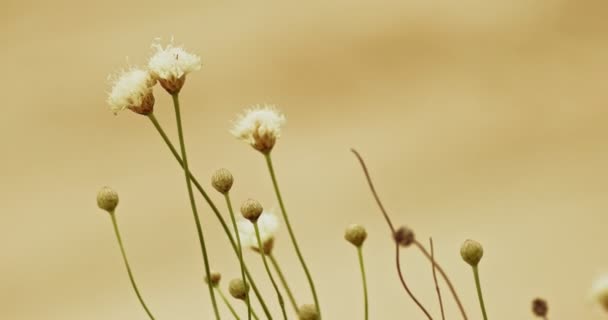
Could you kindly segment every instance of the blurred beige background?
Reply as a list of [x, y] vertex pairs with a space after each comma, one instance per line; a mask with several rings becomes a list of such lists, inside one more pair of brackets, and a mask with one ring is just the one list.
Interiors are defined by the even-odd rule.
[[[130, 288], [107, 215], [96, 208], [95, 195], [100, 186], [111, 185], [120, 192], [119, 222], [141, 290], [158, 319], [212, 319], [206, 288], [201, 285], [202, 267], [182, 174], [148, 120], [129, 112], [114, 117], [105, 106], [108, 74], [128, 64], [144, 64], [154, 37], [171, 38], [202, 56], [205, 67], [189, 77], [182, 95], [192, 169], [204, 183], [219, 166], [231, 169], [236, 177], [234, 200], [256, 197], [268, 207], [278, 207], [261, 156], [228, 134], [229, 122], [246, 106], [259, 103], [276, 103], [289, 119], [274, 155], [280, 181], [305, 255], [314, 273], [326, 319], [362, 319], [361, 288], [354, 249], [341, 238], [344, 226], [356, 222], [366, 225], [370, 234], [366, 249], [373, 319], [423, 319], [399, 286], [393, 267], [393, 253], [387, 230], [349, 147], [357, 147], [367, 160], [383, 200], [397, 222], [413, 227], [422, 241], [433, 235], [439, 261], [447, 268], [462, 295], [471, 319], [481, 319], [470, 270], [457, 253], [464, 238], [476, 238], [486, 247], [481, 276], [491, 319], [531, 319], [530, 300], [538, 295], [550, 300], [550, 319], [605, 319], [588, 299], [589, 286], [595, 277], [608, 269], [607, 235], [608, 89], [608, 2], [600, 0], [422, 1], [352, 3], [348, 1], [293, 3], [282, 2], [240, 3], [189, 1], [1, 1], [0, 8], [2, 118], [0, 140], [1, 144], [0, 311], [0, 319], [147, 319]], [[227, 279], [238, 276], [238, 265], [206, 203], [199, 201], [213, 264]], [[439, 317], [429, 265], [417, 251], [407, 250], [402, 257], [409, 282], [422, 301]], [[311, 301], [303, 274], [282, 229], [276, 249], [301, 303]], [[156, 114], [175, 140], [174, 120], [168, 96], [157, 89]], [[273, 296], [257, 255], [246, 256], [272, 302]], [[443, 288], [449, 319], [459, 319], [455, 306]]]

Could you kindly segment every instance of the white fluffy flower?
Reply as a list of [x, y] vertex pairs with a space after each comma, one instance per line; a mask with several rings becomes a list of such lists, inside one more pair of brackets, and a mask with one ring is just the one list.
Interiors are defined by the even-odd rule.
[[[266, 254], [271, 252], [275, 236], [279, 226], [278, 218], [274, 214], [267, 211], [264, 211], [257, 220], [261, 240]], [[255, 230], [253, 223], [246, 219], [242, 219], [237, 222], [237, 227], [242, 246], [245, 247], [249, 247], [256, 251], [260, 251], [257, 240]]]
[[184, 83], [186, 75], [201, 68], [201, 61], [200, 57], [185, 50], [180, 46], [174, 46], [171, 42], [164, 47], [160, 43], [156, 42], [152, 46], [155, 52], [148, 62], [148, 67], [153, 76], [158, 79], [162, 86], [171, 94], [178, 93], [182, 87]]
[[602, 306], [608, 310], [608, 274], [605, 274], [595, 280], [592, 286], [591, 292], [591, 296], [595, 301], [599, 302]]
[[262, 153], [267, 154], [271, 151], [280, 135], [281, 128], [286, 121], [285, 116], [278, 111], [274, 106], [267, 106], [261, 107], [257, 106], [248, 110], [243, 114], [238, 117], [237, 121], [234, 122], [231, 132], [236, 138], [243, 140]]
[[109, 94], [107, 101], [111, 109], [115, 114], [127, 108], [141, 114], [148, 114], [152, 112], [154, 103], [154, 97], [152, 92], [152, 88], [156, 82], [147, 71], [137, 68], [131, 68], [127, 70], [122, 70], [118, 73], [110, 77], [112, 84], [112, 88]]

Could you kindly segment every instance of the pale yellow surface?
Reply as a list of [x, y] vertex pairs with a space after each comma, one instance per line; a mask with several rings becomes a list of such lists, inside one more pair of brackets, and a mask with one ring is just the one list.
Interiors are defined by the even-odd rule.
[[[424, 319], [398, 285], [389, 235], [349, 147], [354, 146], [366, 157], [380, 193], [396, 222], [413, 227], [422, 241], [433, 235], [439, 261], [446, 267], [460, 291], [472, 320], [481, 319], [470, 270], [459, 257], [459, 246], [466, 237], [482, 241], [486, 254], [480, 266], [490, 319], [532, 319], [529, 302], [538, 295], [549, 299], [551, 319], [605, 319], [587, 298], [592, 279], [607, 269], [608, 149], [608, 2], [601, 0], [422, 1], [417, 0], [359, 3], [348, 1], [300, 2], [148, 1], [2, 0], [0, 7], [0, 90], [2, 99], [0, 177], [0, 320], [52, 319], [69, 320], [147, 319], [131, 290], [107, 216], [96, 207], [95, 194], [102, 185], [111, 185], [120, 192], [119, 222], [141, 290], [158, 319], [213, 319], [207, 292], [201, 283], [202, 265], [182, 173], [146, 118], [127, 112], [114, 117], [106, 107], [107, 74], [128, 64], [144, 64], [154, 37], [172, 37], [203, 57], [204, 68], [188, 78], [183, 95], [183, 114], [193, 170], [206, 186], [214, 169], [227, 166], [235, 175], [234, 202], [255, 196], [267, 207], [278, 207], [261, 155], [227, 134], [231, 119], [246, 106], [259, 103], [277, 103], [289, 120], [274, 153], [278, 174], [296, 231], [315, 278], [326, 320], [362, 319], [362, 297], [355, 250], [342, 239], [345, 226], [355, 222], [366, 225], [370, 236], [365, 246], [370, 290], [372, 319]], [[201, 200], [199, 204], [214, 269], [224, 272], [224, 285], [239, 274], [236, 261], [209, 207]], [[429, 265], [416, 250], [407, 250], [402, 257], [410, 285], [438, 320], [439, 316]], [[312, 302], [305, 280], [283, 227], [275, 250], [302, 303]], [[156, 114], [175, 140], [174, 118], [167, 94], [157, 89]], [[258, 255], [245, 255], [279, 318], [279, 313]], [[448, 319], [460, 319], [455, 306], [444, 288]], [[225, 215], [222, 198], [208, 188]]]

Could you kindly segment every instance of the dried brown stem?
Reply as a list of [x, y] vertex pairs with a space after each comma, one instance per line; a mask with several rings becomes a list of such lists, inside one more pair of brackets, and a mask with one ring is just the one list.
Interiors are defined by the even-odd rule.
[[398, 272], [399, 277], [402, 284], [404, 288], [410, 297], [425, 314], [428, 318], [429, 320], [433, 320], [431, 316], [426, 309], [413, 294], [410, 290], [406, 283], [403, 275], [401, 271], [400, 254], [400, 248], [398, 243], [396, 243], [396, 265]]
[[445, 320], [445, 317], [443, 305], [441, 294], [437, 279], [436, 272], [436, 266], [434, 256], [434, 249], [433, 242], [432, 238], [429, 238], [431, 254], [431, 258], [432, 270], [433, 278], [435, 286], [437, 293], [439, 304], [441, 312], [442, 320]]

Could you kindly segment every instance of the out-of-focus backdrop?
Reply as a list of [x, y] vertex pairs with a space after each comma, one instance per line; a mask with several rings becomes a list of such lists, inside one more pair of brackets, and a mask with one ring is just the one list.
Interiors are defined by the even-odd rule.
[[[46, 319], [147, 319], [132, 292], [107, 215], [96, 207], [95, 194], [102, 185], [112, 185], [121, 195], [118, 218], [141, 291], [158, 319], [212, 319], [208, 293], [202, 283], [202, 265], [182, 173], [147, 119], [127, 111], [115, 117], [106, 107], [107, 75], [128, 65], [145, 65], [154, 38], [171, 39], [202, 56], [204, 67], [189, 76], [181, 97], [192, 169], [206, 186], [214, 169], [228, 167], [236, 177], [233, 197], [237, 205], [247, 197], [257, 198], [268, 208], [278, 208], [261, 155], [228, 134], [231, 119], [247, 106], [262, 103], [277, 104], [289, 119], [274, 153], [278, 174], [296, 232], [315, 278], [326, 319], [362, 319], [361, 285], [354, 247], [342, 240], [345, 226], [361, 222], [370, 232], [365, 246], [373, 319], [424, 318], [401, 289], [393, 265], [393, 249], [388, 232], [349, 147], [357, 147], [368, 162], [381, 196], [396, 222], [414, 228], [421, 242], [433, 235], [437, 256], [459, 289], [472, 320], [481, 318], [470, 268], [461, 261], [458, 248], [467, 237], [479, 240], [486, 247], [481, 272], [489, 315], [494, 319], [531, 319], [530, 301], [539, 295], [550, 301], [550, 319], [604, 319], [588, 297], [591, 281], [608, 268], [607, 242], [608, 139], [608, 2], [598, 0], [420, 1], [354, 3], [350, 1], [235, 3], [204, 1], [2, 1], [0, 8], [1, 127], [0, 188], [0, 318], [13, 320]], [[224, 273], [223, 285], [239, 275], [237, 263], [212, 213], [202, 199], [199, 204], [214, 269]], [[403, 260], [407, 279], [421, 300], [439, 318], [429, 263], [415, 250], [405, 250]], [[302, 272], [283, 227], [278, 237], [276, 253], [302, 304], [312, 301]], [[156, 90], [156, 114], [174, 140], [176, 131], [170, 100], [162, 90]], [[258, 255], [245, 255], [274, 308], [278, 312]], [[444, 301], [450, 320], [460, 316], [444, 285]], [[210, 193], [226, 215], [222, 199], [209, 187]]]

